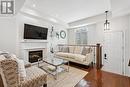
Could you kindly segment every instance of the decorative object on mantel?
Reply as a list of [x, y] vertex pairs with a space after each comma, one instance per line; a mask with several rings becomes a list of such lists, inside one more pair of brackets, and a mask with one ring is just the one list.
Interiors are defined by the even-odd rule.
[[67, 38], [66, 37], [66, 32], [63, 30], [61, 30], [60, 33], [60, 37], [63, 39]]
[[129, 62], [128, 66], [130, 66], [130, 59]]
[[56, 32], [56, 36], [59, 40], [59, 32]]
[[53, 37], [54, 27], [52, 26], [50, 33], [50, 37]]
[[54, 52], [54, 50], [51, 44], [50, 52], [53, 54]]
[[52, 38], [55, 37], [59, 39], [59, 32], [58, 31], [54, 31], [54, 27], [52, 26], [50, 33], [50, 37]]
[[110, 22], [108, 20], [108, 11], [105, 11], [106, 17], [106, 19], [104, 25], [104, 30], [110, 30]]

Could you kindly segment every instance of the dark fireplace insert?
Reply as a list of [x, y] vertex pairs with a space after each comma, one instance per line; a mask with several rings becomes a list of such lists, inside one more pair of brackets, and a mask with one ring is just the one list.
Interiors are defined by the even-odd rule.
[[38, 59], [43, 57], [43, 51], [41, 50], [37, 50], [39, 51], [29, 51], [29, 62], [31, 63], [38, 62]]

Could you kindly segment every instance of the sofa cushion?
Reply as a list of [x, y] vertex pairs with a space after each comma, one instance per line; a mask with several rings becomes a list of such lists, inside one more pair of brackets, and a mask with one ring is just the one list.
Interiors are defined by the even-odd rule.
[[68, 53], [61, 52], [58, 52], [54, 54], [61, 57], [68, 57], [67, 53], [68, 55]]
[[41, 87], [41, 85], [47, 83], [47, 73], [41, 69], [37, 67], [33, 66], [32, 66], [28, 68], [26, 68], [27, 75], [24, 81], [22, 81], [19, 87]]
[[[86, 61], [86, 56], [79, 54], [73, 54], [71, 57], [75, 59], [76, 60], [81, 62]], [[73, 56], [74, 57], [72, 57], [72, 56]]]
[[83, 49], [83, 47], [81, 46], [75, 46], [74, 53], [77, 54], [81, 54]]
[[75, 46], [69, 46], [69, 53], [74, 53]]
[[75, 54], [73, 53], [70, 53], [66, 54], [68, 58], [75, 59]]

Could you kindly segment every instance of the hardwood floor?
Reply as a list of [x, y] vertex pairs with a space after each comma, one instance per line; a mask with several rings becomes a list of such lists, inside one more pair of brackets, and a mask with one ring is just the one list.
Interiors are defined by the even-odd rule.
[[91, 69], [91, 70], [78, 84], [74, 87], [130, 87], [130, 77], [128, 77], [124, 76], [111, 73], [100, 70], [98, 70], [94, 68], [95, 69]]

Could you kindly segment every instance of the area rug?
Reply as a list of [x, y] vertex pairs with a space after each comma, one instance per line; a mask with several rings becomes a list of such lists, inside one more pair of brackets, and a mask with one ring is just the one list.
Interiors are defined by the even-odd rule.
[[88, 72], [82, 70], [72, 67], [70, 67], [69, 72], [63, 72], [59, 74], [58, 75], [57, 80], [54, 79], [52, 75], [48, 75], [48, 77], [47, 81], [48, 87], [73, 87], [85, 76]]

